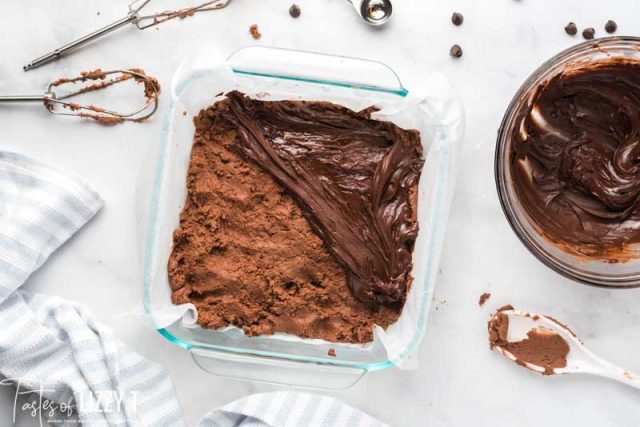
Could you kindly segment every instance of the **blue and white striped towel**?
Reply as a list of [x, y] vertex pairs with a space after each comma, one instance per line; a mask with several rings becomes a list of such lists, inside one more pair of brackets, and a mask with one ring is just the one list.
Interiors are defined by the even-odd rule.
[[[17, 387], [17, 392], [33, 391], [52, 404], [51, 410], [42, 410], [38, 413], [52, 422], [68, 424], [70, 420], [80, 421], [84, 426], [183, 426], [184, 422], [171, 379], [162, 367], [143, 358], [116, 338], [110, 329], [101, 324], [81, 305], [55, 297], [28, 293], [18, 290], [32, 272], [39, 268], [52, 253], [93, 217], [102, 205], [101, 197], [81, 182], [16, 153], [0, 152], [0, 326], [0, 377]], [[356, 409], [331, 398], [306, 393], [278, 392], [250, 396], [208, 413], [198, 425], [205, 427], [254, 426], [384, 426], [380, 422]]]
[[340, 401], [330, 397], [307, 393], [285, 391], [279, 392], [256, 394], [238, 400], [207, 414], [200, 422], [198, 427], [302, 427], [306, 426], [319, 427], [385, 427], [384, 423]]

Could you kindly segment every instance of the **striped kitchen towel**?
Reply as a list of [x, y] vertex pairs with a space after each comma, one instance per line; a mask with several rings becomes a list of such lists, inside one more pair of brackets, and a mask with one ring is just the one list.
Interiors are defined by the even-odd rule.
[[[12, 383], [26, 401], [27, 414], [46, 418], [53, 423], [68, 423], [73, 419], [87, 426], [184, 426], [182, 413], [169, 377], [162, 367], [146, 360], [119, 341], [108, 328], [101, 324], [82, 306], [56, 297], [28, 293], [18, 290], [32, 272], [39, 268], [51, 254], [92, 218], [101, 207], [103, 201], [94, 191], [80, 181], [18, 154], [0, 151], [0, 326], [0, 372], [4, 384]], [[46, 402], [39, 405], [40, 409], [34, 412], [26, 391], [33, 391]]]
[[[18, 154], [0, 152], [0, 384], [11, 384], [28, 404], [15, 409], [27, 408], [25, 416], [37, 416], [53, 424], [80, 423], [84, 426], [184, 426], [184, 420], [170, 377], [162, 367], [145, 359], [118, 340], [110, 329], [100, 323], [81, 305], [53, 296], [27, 293], [18, 289], [34, 271], [40, 267], [52, 253], [93, 217], [103, 204], [100, 197], [80, 181]], [[279, 392], [254, 395], [241, 399], [209, 413], [198, 424], [203, 427], [355, 426], [385, 426], [379, 421], [335, 399], [306, 393]], [[32, 394], [33, 404], [28, 403]]]
[[54, 251], [95, 215], [102, 205], [100, 197], [92, 190], [81, 182], [16, 153], [0, 152], [0, 301], [4, 300], [25, 281], [30, 274], [41, 266], [48, 257]]
[[303, 426], [324, 427], [385, 427], [385, 424], [359, 410], [330, 397], [307, 393], [285, 391], [279, 392], [256, 394], [235, 401], [206, 415], [200, 422], [198, 427], [299, 427]]

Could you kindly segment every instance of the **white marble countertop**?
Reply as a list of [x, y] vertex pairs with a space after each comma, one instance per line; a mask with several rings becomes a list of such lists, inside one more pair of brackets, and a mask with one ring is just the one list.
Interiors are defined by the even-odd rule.
[[[141, 32], [129, 27], [59, 62], [24, 74], [22, 64], [45, 51], [125, 14], [127, 0], [60, 1], [33, 0], [3, 3], [0, 74], [0, 93], [39, 90], [52, 78], [98, 66], [104, 69], [134, 66], [143, 67], [167, 85], [185, 50], [214, 46], [226, 55], [246, 45], [278, 46], [379, 59], [394, 67], [407, 83], [418, 80], [426, 68], [435, 67], [447, 73], [458, 88], [466, 107], [467, 129], [461, 160], [461, 168], [428, 328], [419, 351], [419, 371], [388, 370], [369, 374], [356, 387], [332, 394], [393, 425], [462, 426], [559, 426], [563, 425], [640, 426], [640, 393], [628, 387], [593, 377], [542, 377], [509, 363], [487, 349], [486, 322], [492, 310], [505, 304], [550, 314], [569, 323], [595, 352], [630, 370], [640, 371], [640, 311], [636, 306], [640, 291], [611, 291], [578, 285], [548, 270], [526, 251], [511, 231], [501, 211], [496, 194], [493, 175], [493, 152], [498, 124], [511, 97], [523, 80], [544, 60], [581, 39], [568, 37], [562, 29], [569, 20], [581, 27], [594, 26], [599, 36], [607, 19], [614, 18], [619, 24], [618, 34], [640, 35], [640, 2], [629, 0], [609, 2], [598, 0], [454, 0], [450, 1], [396, 0], [394, 17], [385, 29], [376, 30], [363, 25], [344, 0], [295, 0], [302, 8], [302, 18], [293, 21], [288, 14], [289, 2], [281, 0], [234, 0], [226, 9]], [[203, 373], [184, 350], [171, 344], [150, 328], [143, 317], [132, 314], [142, 298], [134, 213], [135, 187], [140, 162], [150, 147], [158, 142], [159, 117], [145, 124], [108, 127], [50, 115], [37, 106], [0, 107], [0, 148], [21, 152], [86, 179], [107, 201], [102, 212], [30, 278], [27, 288], [83, 302], [135, 350], [168, 367], [190, 426], [210, 409], [245, 395], [278, 387], [217, 378]], [[13, 391], [6, 387], [0, 390], [0, 425], [10, 425]], [[460, 43], [465, 56], [455, 61], [447, 54], [452, 43]], [[455, 28], [449, 21], [453, 10], [464, 13], [465, 24]], [[263, 35], [258, 42], [249, 37], [248, 26], [257, 22]], [[478, 306], [479, 295], [487, 290], [493, 294], [483, 309]], [[20, 419], [18, 425], [33, 425], [33, 420]]]

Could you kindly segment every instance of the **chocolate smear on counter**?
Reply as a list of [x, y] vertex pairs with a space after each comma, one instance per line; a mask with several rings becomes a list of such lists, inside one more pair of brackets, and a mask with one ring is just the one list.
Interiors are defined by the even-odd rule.
[[523, 208], [540, 233], [565, 251], [578, 256], [594, 257], [609, 262], [624, 262], [637, 256], [630, 246], [640, 242], [640, 143], [640, 62], [617, 58], [610, 58], [588, 63], [569, 64], [562, 72], [546, 81], [532, 91], [530, 97], [521, 102], [513, 132], [510, 156], [511, 174], [515, 191]]
[[525, 339], [512, 342], [508, 342], [509, 318], [501, 308], [488, 323], [489, 344], [491, 349], [498, 347], [514, 356], [516, 363], [524, 367], [528, 368], [527, 364], [544, 367], [543, 375], [553, 375], [556, 368], [562, 368], [567, 366], [567, 357], [570, 351], [570, 347], [564, 338], [555, 332], [541, 327], [529, 330]]
[[455, 57], [453, 58], [458, 58], [462, 56], [462, 49], [458, 44], [454, 44], [450, 49], [450, 56]]
[[458, 12], [454, 12], [452, 15], [451, 20], [454, 25], [459, 26], [463, 23], [464, 19], [463, 15], [462, 14]]
[[568, 35], [575, 36], [577, 33], [577, 27], [575, 23], [574, 22], [570, 22], [564, 27], [565, 31]]
[[592, 27], [588, 27], [583, 30], [582, 35], [584, 39], [589, 40], [594, 39], [595, 33], [595, 29]]
[[605, 25], [605, 31], [610, 34], [615, 33], [617, 30], [617, 24], [616, 22], [612, 20], [608, 20]]
[[300, 17], [301, 13], [301, 11], [300, 7], [296, 4], [292, 4], [289, 9], [289, 13], [291, 17], [296, 18]]
[[478, 302], [478, 303], [480, 307], [483, 307], [487, 300], [491, 297], [491, 293], [486, 292], [482, 294], [481, 295]]

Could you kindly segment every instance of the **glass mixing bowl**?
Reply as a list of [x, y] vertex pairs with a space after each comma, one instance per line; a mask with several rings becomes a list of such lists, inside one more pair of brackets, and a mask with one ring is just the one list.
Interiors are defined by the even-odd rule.
[[548, 240], [541, 235], [540, 229], [528, 215], [519, 200], [513, 185], [510, 170], [510, 154], [512, 150], [512, 131], [516, 123], [516, 115], [521, 106], [526, 103], [531, 92], [541, 84], [562, 72], [569, 64], [594, 62], [613, 57], [619, 57], [640, 62], [640, 37], [609, 37], [579, 44], [561, 52], [540, 66], [521, 86], [508, 107], [498, 133], [495, 160], [495, 176], [499, 198], [504, 212], [511, 226], [519, 238], [529, 250], [533, 254], [546, 265], [557, 272], [571, 279], [587, 284], [612, 288], [640, 287], [640, 248], [632, 248], [634, 255], [631, 260], [624, 262], [614, 262], [581, 256], [577, 256], [564, 251], [555, 243]]

